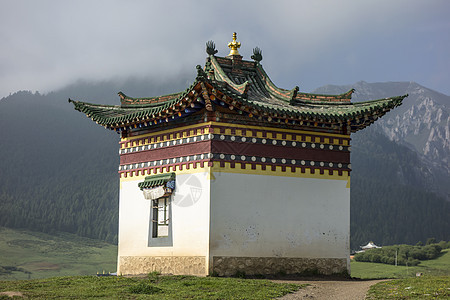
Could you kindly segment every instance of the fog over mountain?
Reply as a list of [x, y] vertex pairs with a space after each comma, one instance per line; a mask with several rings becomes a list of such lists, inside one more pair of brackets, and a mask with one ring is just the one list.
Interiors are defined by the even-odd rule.
[[79, 79], [97, 81], [136, 76], [170, 81], [181, 73], [195, 71], [195, 65], [205, 63], [205, 41], [214, 40], [220, 57], [229, 54], [227, 45], [231, 40], [233, 32], [237, 32], [241, 46], [239, 50], [244, 59], [250, 59], [254, 46], [262, 49], [264, 58], [262, 63], [274, 80], [289, 90], [297, 85], [307, 92], [324, 83], [342, 84], [363, 79], [369, 81], [386, 81], [412, 80], [450, 94], [450, 40], [448, 36], [450, 28], [450, 2], [445, 0], [379, 0], [375, 1], [335, 0], [312, 1], [308, 0], [249, 1], [229, 0], [225, 3], [217, 1], [181, 1], [109, 0], [91, 1], [7, 0], [1, 2], [0, 19], [0, 35], [2, 42], [0, 49], [0, 98], [23, 89], [37, 90], [43, 93], [59, 89]]

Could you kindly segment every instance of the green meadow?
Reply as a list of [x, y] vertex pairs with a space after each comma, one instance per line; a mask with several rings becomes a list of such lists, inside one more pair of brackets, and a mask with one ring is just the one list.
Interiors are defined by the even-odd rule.
[[[0, 227], [0, 299], [8, 296], [2, 296], [1, 292], [12, 291], [33, 299], [76, 298], [161, 299], [177, 299], [181, 298], [198, 299], [272, 299], [297, 290], [302, 287], [294, 284], [276, 284], [266, 280], [259, 280], [236, 278], [200, 277], [188, 276], [163, 276], [153, 273], [144, 278], [115, 276], [96, 277], [95, 273], [115, 272], [116, 268], [117, 250], [116, 246], [96, 240], [79, 237], [75, 235], [63, 233], [52, 235], [22, 230], [14, 230]], [[421, 262], [413, 267], [351, 261], [351, 276], [355, 278], [368, 279], [394, 279], [374, 285], [369, 290], [368, 299], [446, 299], [450, 298], [450, 249], [445, 249], [438, 258]], [[416, 277], [416, 273], [423, 273], [421, 277]]]
[[183, 276], [160, 276], [156, 274], [151, 274], [146, 278], [111, 276], [106, 277], [86, 276], [56, 277], [51, 278], [22, 281], [0, 281], [0, 292], [10, 291], [19, 292], [26, 297], [34, 299], [65, 299], [69, 298], [84, 299], [90, 298], [105, 299], [223, 299], [272, 299], [298, 290], [302, 286], [294, 284], [286, 284], [275, 283], [265, 280], [230, 278]]
[[[419, 265], [413, 267], [403, 266], [397, 266], [378, 263], [372, 263], [351, 261], [351, 273], [352, 277], [366, 279], [394, 278], [395, 279], [379, 283], [371, 287], [367, 295], [367, 299], [450, 299], [450, 249], [444, 249], [438, 258], [431, 260], [421, 261]], [[416, 273], [423, 274], [417, 278]]]
[[421, 261], [419, 265], [413, 267], [405, 266], [397, 266], [379, 263], [358, 262], [354, 261], [351, 262], [351, 276], [356, 278], [367, 279], [400, 278], [415, 277], [417, 272], [427, 276], [450, 276], [450, 249], [445, 249], [437, 259]]
[[62, 233], [51, 235], [35, 232], [0, 227], [0, 280], [13, 280], [46, 278], [56, 276], [94, 275], [98, 272], [116, 272], [117, 246], [95, 240], [80, 237], [72, 234]]
[[450, 276], [431, 276], [423, 275], [425, 276], [411, 278], [399, 279], [382, 282], [372, 286], [368, 292], [366, 299], [450, 299]]
[[97, 272], [116, 272], [117, 247], [106, 243], [63, 233], [52, 235], [35, 232], [0, 228], [0, 300], [9, 298], [1, 292], [14, 292], [29, 298], [35, 299], [76, 298], [82, 299], [86, 298], [151, 299], [178, 299], [182, 298], [195, 299], [270, 299], [281, 296], [299, 289], [300, 285], [290, 284], [278, 284], [265, 280], [259, 280], [236, 278], [199, 277], [189, 276], [163, 276], [153, 273], [146, 277], [95, 276]]

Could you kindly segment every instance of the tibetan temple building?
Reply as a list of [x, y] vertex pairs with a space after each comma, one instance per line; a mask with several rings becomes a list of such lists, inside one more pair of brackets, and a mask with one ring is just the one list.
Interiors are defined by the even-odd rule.
[[261, 66], [262, 54], [260, 48], [255, 48], [251, 60], [244, 60], [240, 53], [235, 33], [228, 47], [232, 49], [228, 56], [218, 57], [213, 41], [206, 44], [207, 59], [204, 67], [197, 66], [197, 75], [190, 87], [181, 92], [157, 97], [133, 98], [119, 92], [120, 105], [101, 105], [71, 100], [76, 109], [100, 125], [122, 135], [119, 145], [120, 159], [119, 173], [120, 179], [118, 262], [118, 274], [140, 274], [156, 271], [164, 273], [202, 275], [214, 274], [227, 276], [242, 272], [249, 274], [301, 273], [313, 271], [324, 274], [342, 274], [350, 271], [350, 134], [363, 129], [400, 104], [407, 95], [356, 103], [351, 102], [352, 90], [340, 95], [321, 95], [301, 92], [298, 87], [288, 90], [277, 87]]

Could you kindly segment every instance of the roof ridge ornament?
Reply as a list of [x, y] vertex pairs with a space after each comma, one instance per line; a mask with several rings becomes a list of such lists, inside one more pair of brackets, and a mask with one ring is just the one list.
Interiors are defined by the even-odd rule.
[[215, 45], [214, 41], [210, 40], [211, 41], [206, 42], [206, 51], [208, 55], [214, 55], [219, 51], [215, 49]]
[[197, 72], [197, 78], [206, 78], [207, 76], [206, 77], [206, 72], [204, 71], [200, 65], [198, 65], [196, 66]]
[[262, 59], [263, 58], [262, 55], [262, 51], [259, 47], [255, 47], [253, 50], [253, 55], [250, 57], [254, 60], [259, 63]]
[[235, 31], [233, 34], [233, 41], [229, 43], [228, 42], [228, 47], [231, 49], [229, 55], [230, 56], [237, 55], [241, 56], [240, 55], [238, 51], [238, 47], [239, 48], [241, 47], [241, 43], [236, 41], [237, 35], [237, 34]]

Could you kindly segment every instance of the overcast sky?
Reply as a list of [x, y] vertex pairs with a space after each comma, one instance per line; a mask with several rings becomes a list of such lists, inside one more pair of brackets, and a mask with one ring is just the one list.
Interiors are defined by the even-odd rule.
[[44, 93], [61, 88], [78, 80], [120, 80], [131, 76], [147, 78], [151, 81], [166, 80], [181, 75], [194, 81], [196, 64], [205, 65], [205, 41], [214, 40], [220, 56], [226, 56], [229, 52], [227, 45], [236, 30], [241, 45], [240, 54], [249, 60], [254, 47], [259, 46], [263, 52], [262, 64], [273, 81], [280, 87], [290, 89], [298, 85], [301, 91], [309, 92], [324, 84], [349, 84], [362, 80], [369, 82], [400, 81], [414, 81], [450, 96], [450, 0], [432, 0], [320, 1], [243, 1], [156, 1], [115, 1], [111, 0], [67, 1], [62, 0], [46, 1], [0, 0], [0, 98], [18, 90], [29, 90]]

